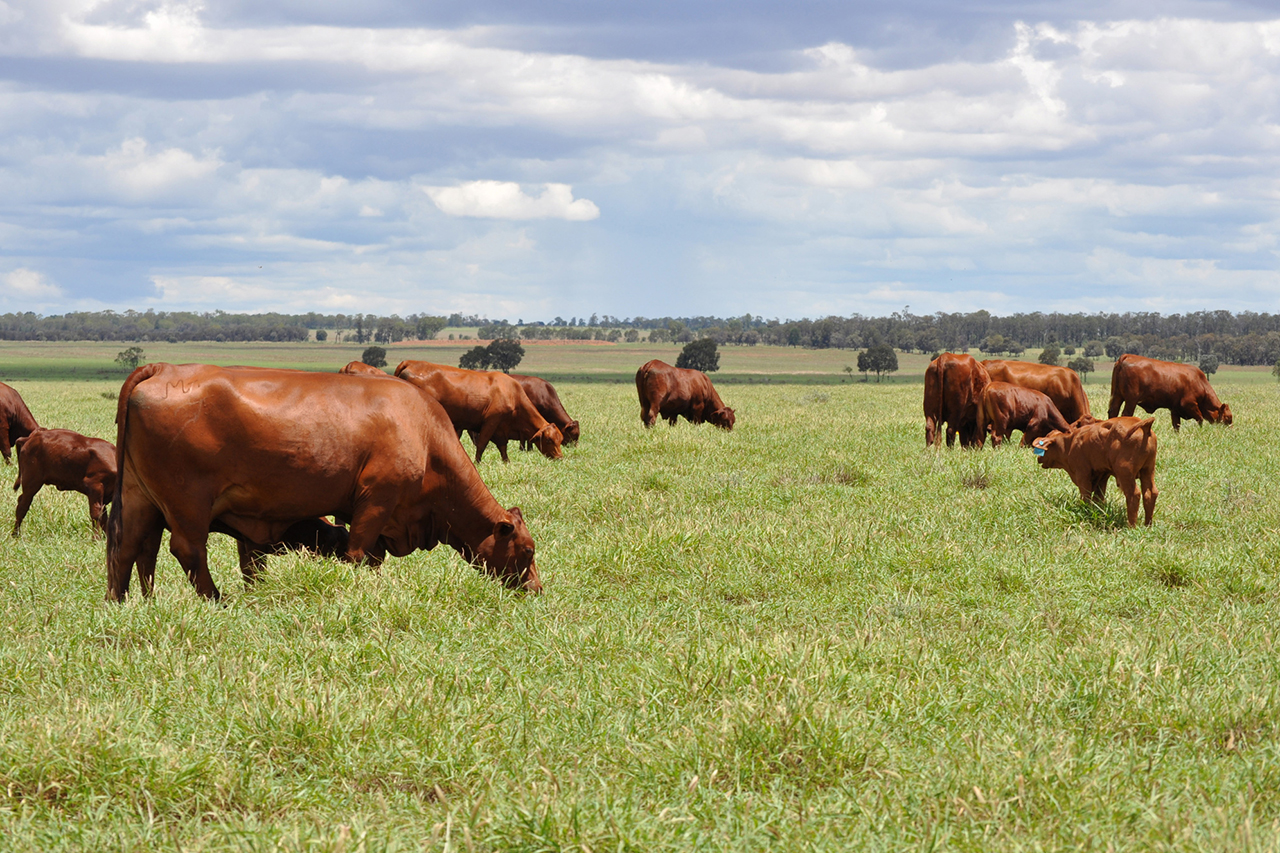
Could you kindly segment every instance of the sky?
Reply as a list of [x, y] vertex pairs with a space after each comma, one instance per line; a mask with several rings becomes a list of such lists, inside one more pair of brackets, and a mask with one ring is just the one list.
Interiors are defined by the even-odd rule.
[[0, 0], [0, 313], [115, 309], [470, 314], [528, 322], [569, 315], [806, 317], [946, 312], [1280, 310], [1280, 109], [1280, 5], [1240, 0], [1024, 2], [958, 0], [604, 3], [599, 0]]

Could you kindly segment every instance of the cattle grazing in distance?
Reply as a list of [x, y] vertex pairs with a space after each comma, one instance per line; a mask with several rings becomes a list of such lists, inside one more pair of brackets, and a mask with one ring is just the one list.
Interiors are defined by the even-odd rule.
[[726, 430], [732, 430], [736, 421], [734, 410], [723, 403], [707, 375], [703, 371], [675, 367], [656, 359], [643, 364], [636, 373], [636, 384], [641, 410], [641, 419], [645, 427], [652, 427], [660, 415], [673, 426], [681, 415], [694, 424], [707, 422]]
[[212, 529], [261, 546], [280, 541], [297, 522], [331, 515], [351, 525], [344, 560], [359, 563], [371, 552], [401, 556], [444, 543], [508, 587], [541, 592], [533, 541], [518, 508], [503, 509], [494, 499], [459, 444], [447, 415], [437, 402], [404, 383], [369, 381], [366, 377], [281, 370], [153, 363], [134, 370], [120, 390], [117, 412], [117, 455], [119, 471], [108, 527], [108, 600], [123, 601], [136, 564], [144, 594], [151, 594], [162, 530], [170, 528], [170, 548], [200, 596], [219, 598], [208, 568], [207, 539]]
[[1028, 446], [1036, 438], [1043, 437], [1056, 430], [1067, 431], [1072, 428], [1048, 396], [1036, 390], [1001, 381], [993, 381], [983, 390], [978, 409], [978, 432], [981, 440], [990, 432], [993, 447], [997, 447], [1016, 430], [1023, 431], [1022, 446]]
[[[580, 423], [568, 415], [553, 385], [546, 380], [539, 377], [517, 374], [510, 374], [511, 378], [517, 381], [543, 418], [557, 427], [561, 432], [564, 445], [576, 444], [580, 437]], [[529, 449], [529, 442], [521, 441], [521, 449]]]
[[[290, 550], [304, 550], [320, 556], [342, 558], [349, 546], [349, 534], [345, 527], [333, 524], [323, 518], [303, 519], [284, 530], [278, 541], [262, 546], [241, 539], [237, 540], [239, 562], [245, 585], [254, 584], [258, 572], [265, 563], [265, 557], [269, 554], [282, 554]], [[379, 562], [376, 552], [374, 562]]]
[[11, 448], [18, 439], [29, 435], [40, 427], [16, 389], [0, 382], [0, 452], [6, 464], [11, 464]]
[[353, 375], [358, 375], [362, 374], [380, 376], [389, 378], [389, 374], [380, 368], [374, 367], [361, 361], [352, 361], [343, 367], [339, 372], [340, 374]]
[[558, 428], [542, 416], [517, 381], [509, 375], [499, 372], [469, 370], [422, 361], [403, 361], [396, 367], [395, 376], [412, 384], [439, 402], [454, 425], [456, 433], [469, 432], [476, 447], [475, 462], [479, 464], [484, 450], [491, 441], [496, 445], [504, 463], [509, 461], [506, 449], [509, 440], [529, 441], [550, 459], [562, 458], [562, 436]]
[[1035, 390], [1048, 396], [1066, 421], [1071, 422], [1091, 413], [1089, 401], [1077, 372], [1064, 367], [1029, 362], [988, 359], [981, 362], [992, 381], [1004, 382]]
[[1113, 418], [1120, 414], [1131, 417], [1138, 405], [1149, 414], [1161, 408], [1169, 408], [1173, 428], [1178, 431], [1182, 419], [1194, 419], [1200, 426], [1205, 421], [1230, 425], [1233, 419], [1230, 407], [1220, 401], [1203, 372], [1196, 366], [1158, 360], [1124, 353], [1113, 366], [1108, 417]]
[[1078, 488], [1082, 499], [1101, 504], [1104, 499], [1108, 480], [1113, 475], [1126, 501], [1127, 522], [1130, 527], [1136, 526], [1139, 497], [1145, 514], [1145, 525], [1151, 526], [1158, 492], [1153, 481], [1158, 443], [1151, 429], [1155, 418], [1118, 417], [1034, 440], [1032, 445], [1042, 467], [1064, 469]]
[[62, 491], [74, 491], [86, 495], [94, 539], [105, 529], [105, 504], [110, 502], [116, 486], [117, 464], [115, 447], [105, 440], [84, 436], [71, 430], [37, 428], [30, 435], [19, 438], [14, 446], [18, 452], [18, 476], [13, 485], [14, 490], [22, 490], [17, 503], [12, 536], [19, 536], [22, 523], [36, 494], [46, 485]]
[[926, 447], [941, 444], [940, 428], [946, 424], [946, 443], [949, 448], [954, 445], [958, 433], [962, 447], [981, 447], [986, 438], [978, 430], [977, 417], [978, 405], [983, 391], [991, 381], [986, 369], [968, 354], [942, 353], [930, 362], [925, 375], [924, 404]]

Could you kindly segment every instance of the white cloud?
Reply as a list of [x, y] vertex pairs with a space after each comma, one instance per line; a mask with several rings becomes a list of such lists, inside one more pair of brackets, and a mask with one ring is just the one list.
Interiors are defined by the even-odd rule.
[[571, 185], [556, 183], [545, 184], [541, 195], [534, 197], [526, 194], [517, 183], [488, 180], [478, 180], [451, 187], [428, 186], [423, 189], [441, 211], [450, 216], [518, 220], [543, 219], [553, 218], [574, 221], [587, 221], [597, 219], [600, 214], [599, 208], [590, 200], [573, 198]]
[[48, 280], [44, 274], [28, 268], [20, 267], [6, 274], [4, 280], [6, 289], [12, 301], [30, 301], [38, 303], [61, 298], [63, 294], [62, 289]]

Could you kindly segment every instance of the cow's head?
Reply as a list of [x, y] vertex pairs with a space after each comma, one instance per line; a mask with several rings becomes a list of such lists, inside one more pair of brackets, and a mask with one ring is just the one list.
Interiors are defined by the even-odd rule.
[[1224, 425], [1232, 425], [1232, 414], [1228, 404], [1222, 403], [1216, 412], [1210, 414], [1209, 420], [1212, 422], [1222, 423]]
[[731, 431], [736, 421], [734, 410], [726, 406], [710, 412], [706, 419], [707, 421], [715, 426]]
[[547, 423], [534, 434], [530, 440], [545, 457], [552, 459], [562, 458], [563, 454], [561, 447], [563, 439], [561, 432], [555, 425]]
[[495, 523], [491, 535], [482, 541], [475, 551], [475, 562], [488, 574], [498, 579], [507, 587], [537, 594], [543, 592], [536, 564], [534, 542], [525, 524], [521, 510], [517, 507], [512, 507]]
[[1048, 469], [1065, 467], [1067, 454], [1069, 448], [1071, 433], [1054, 430], [1049, 435], [1033, 440], [1031, 447], [1041, 467]]
[[564, 444], [576, 444], [580, 437], [580, 426], [578, 420], [570, 420], [561, 430]]
[[1101, 423], [1098, 419], [1090, 414], [1083, 415], [1075, 421], [1071, 423], [1071, 430], [1079, 429], [1081, 427]]

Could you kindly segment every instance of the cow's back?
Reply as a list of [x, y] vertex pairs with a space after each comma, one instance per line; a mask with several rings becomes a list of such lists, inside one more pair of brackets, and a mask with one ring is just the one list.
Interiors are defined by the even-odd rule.
[[[395, 382], [369, 382], [368, 377], [190, 365], [153, 365], [157, 370], [131, 388], [120, 404], [125, 415], [119, 426], [120, 470], [155, 488], [199, 489], [213, 497], [213, 517], [242, 510], [292, 520], [349, 511], [362, 479], [372, 468], [381, 480], [420, 484], [433, 434], [442, 426], [415, 389]], [[171, 475], [175, 470], [184, 473], [176, 482]]]

